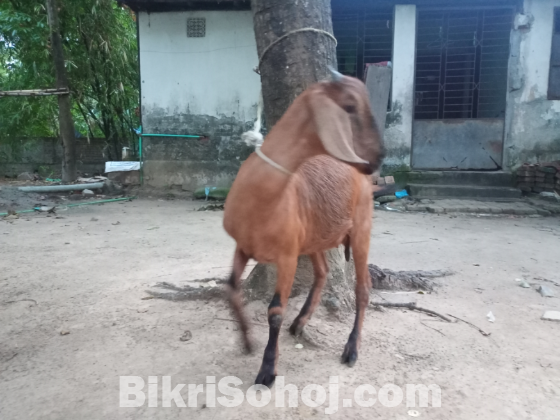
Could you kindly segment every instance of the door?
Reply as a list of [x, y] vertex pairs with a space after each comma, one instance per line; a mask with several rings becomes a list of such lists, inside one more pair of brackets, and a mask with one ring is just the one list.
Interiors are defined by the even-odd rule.
[[506, 99], [510, 34], [513, 20], [513, 10], [509, 8], [497, 9], [430, 11], [419, 11], [417, 26], [417, 48], [415, 82], [415, 104], [412, 143], [412, 169], [469, 170], [501, 170]]

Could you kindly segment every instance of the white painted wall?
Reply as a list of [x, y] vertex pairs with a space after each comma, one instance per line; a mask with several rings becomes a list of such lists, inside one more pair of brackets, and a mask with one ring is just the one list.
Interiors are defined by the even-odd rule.
[[390, 123], [385, 132], [385, 144], [389, 155], [385, 160], [384, 165], [391, 166], [410, 165], [410, 154], [412, 143], [412, 130], [414, 103], [415, 52], [416, 46], [416, 5], [396, 5], [394, 13], [393, 65], [392, 88], [392, 109], [389, 116]]
[[[201, 115], [234, 117], [242, 122], [256, 119], [256, 109], [260, 88], [260, 77], [252, 70], [258, 63], [251, 11], [195, 11], [188, 12], [151, 13], [141, 12], [139, 16], [139, 39], [142, 105], [144, 110], [157, 108], [162, 109], [168, 115], [189, 113]], [[201, 38], [187, 38], [187, 19], [191, 17], [206, 17], [206, 36]]]
[[511, 77], [507, 103], [505, 144], [504, 151], [504, 167], [512, 169], [526, 162], [535, 163], [560, 159], [560, 101], [547, 100], [547, 96], [553, 25], [553, 7], [560, 7], [560, 0], [524, 0], [523, 13], [517, 16], [516, 20], [527, 18], [530, 23], [528, 27], [515, 28], [512, 32], [512, 57], [518, 57], [518, 66], [510, 69], [510, 73], [517, 72], [517, 82], [519, 86], [512, 86]]
[[521, 42], [521, 54], [524, 79], [524, 86], [520, 101], [525, 102], [529, 102], [537, 98], [542, 98], [547, 96], [549, 71], [553, 25], [553, 7], [560, 7], [560, 0], [524, 0], [524, 14], [532, 16], [533, 20], [531, 27]]

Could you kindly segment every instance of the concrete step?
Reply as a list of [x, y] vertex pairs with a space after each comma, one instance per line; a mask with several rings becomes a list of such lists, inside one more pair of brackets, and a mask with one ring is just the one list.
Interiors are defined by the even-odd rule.
[[408, 184], [407, 189], [410, 195], [415, 198], [452, 198], [477, 199], [481, 198], [486, 199], [520, 199], [522, 194], [521, 190], [515, 188], [499, 186], [448, 185], [430, 184]]
[[413, 184], [454, 185], [492, 186], [495, 187], [514, 187], [514, 180], [512, 174], [508, 172], [498, 171], [420, 171], [413, 171], [408, 174], [408, 183]]

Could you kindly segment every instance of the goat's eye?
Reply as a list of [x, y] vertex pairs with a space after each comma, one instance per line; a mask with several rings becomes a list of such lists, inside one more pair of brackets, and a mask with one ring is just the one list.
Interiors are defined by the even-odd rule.
[[342, 108], [348, 113], [355, 113], [356, 111], [356, 107], [352, 105], [346, 105]]

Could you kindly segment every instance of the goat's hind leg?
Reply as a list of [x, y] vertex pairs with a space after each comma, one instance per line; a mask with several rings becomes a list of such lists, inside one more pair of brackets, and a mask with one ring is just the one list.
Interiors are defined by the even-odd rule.
[[294, 279], [297, 263], [297, 256], [287, 258], [277, 261], [277, 273], [278, 271], [275, 293], [268, 309], [269, 336], [269, 340], [264, 352], [262, 364], [254, 384], [261, 384], [270, 387], [274, 382], [276, 375], [276, 368], [278, 357], [278, 341], [280, 329], [283, 321], [283, 317]]
[[252, 353], [252, 344], [249, 337], [248, 321], [243, 310], [243, 300], [241, 288], [241, 276], [249, 258], [238, 248], [236, 248], [234, 256], [233, 269], [228, 283], [230, 304], [236, 318], [239, 321], [244, 345], [244, 350], [248, 353]]
[[324, 252], [320, 252], [310, 255], [310, 257], [314, 272], [314, 282], [307, 298], [300, 312], [291, 325], [289, 330], [291, 335], [298, 336], [302, 333], [303, 328], [311, 317], [319, 302], [321, 297], [321, 293], [326, 281], [328, 270], [328, 264]]
[[[367, 262], [369, 250], [371, 223], [371, 209], [368, 217], [363, 216], [359, 219], [361, 223], [356, 223], [351, 238], [351, 243], [356, 271], [356, 284], [355, 288], [356, 300], [356, 313], [355, 322], [341, 358], [341, 362], [351, 367], [356, 363], [361, 337], [361, 333], [366, 309], [369, 302], [369, 295], [371, 288], [371, 279], [369, 273]], [[362, 213], [366, 211], [368, 207], [364, 206]]]

